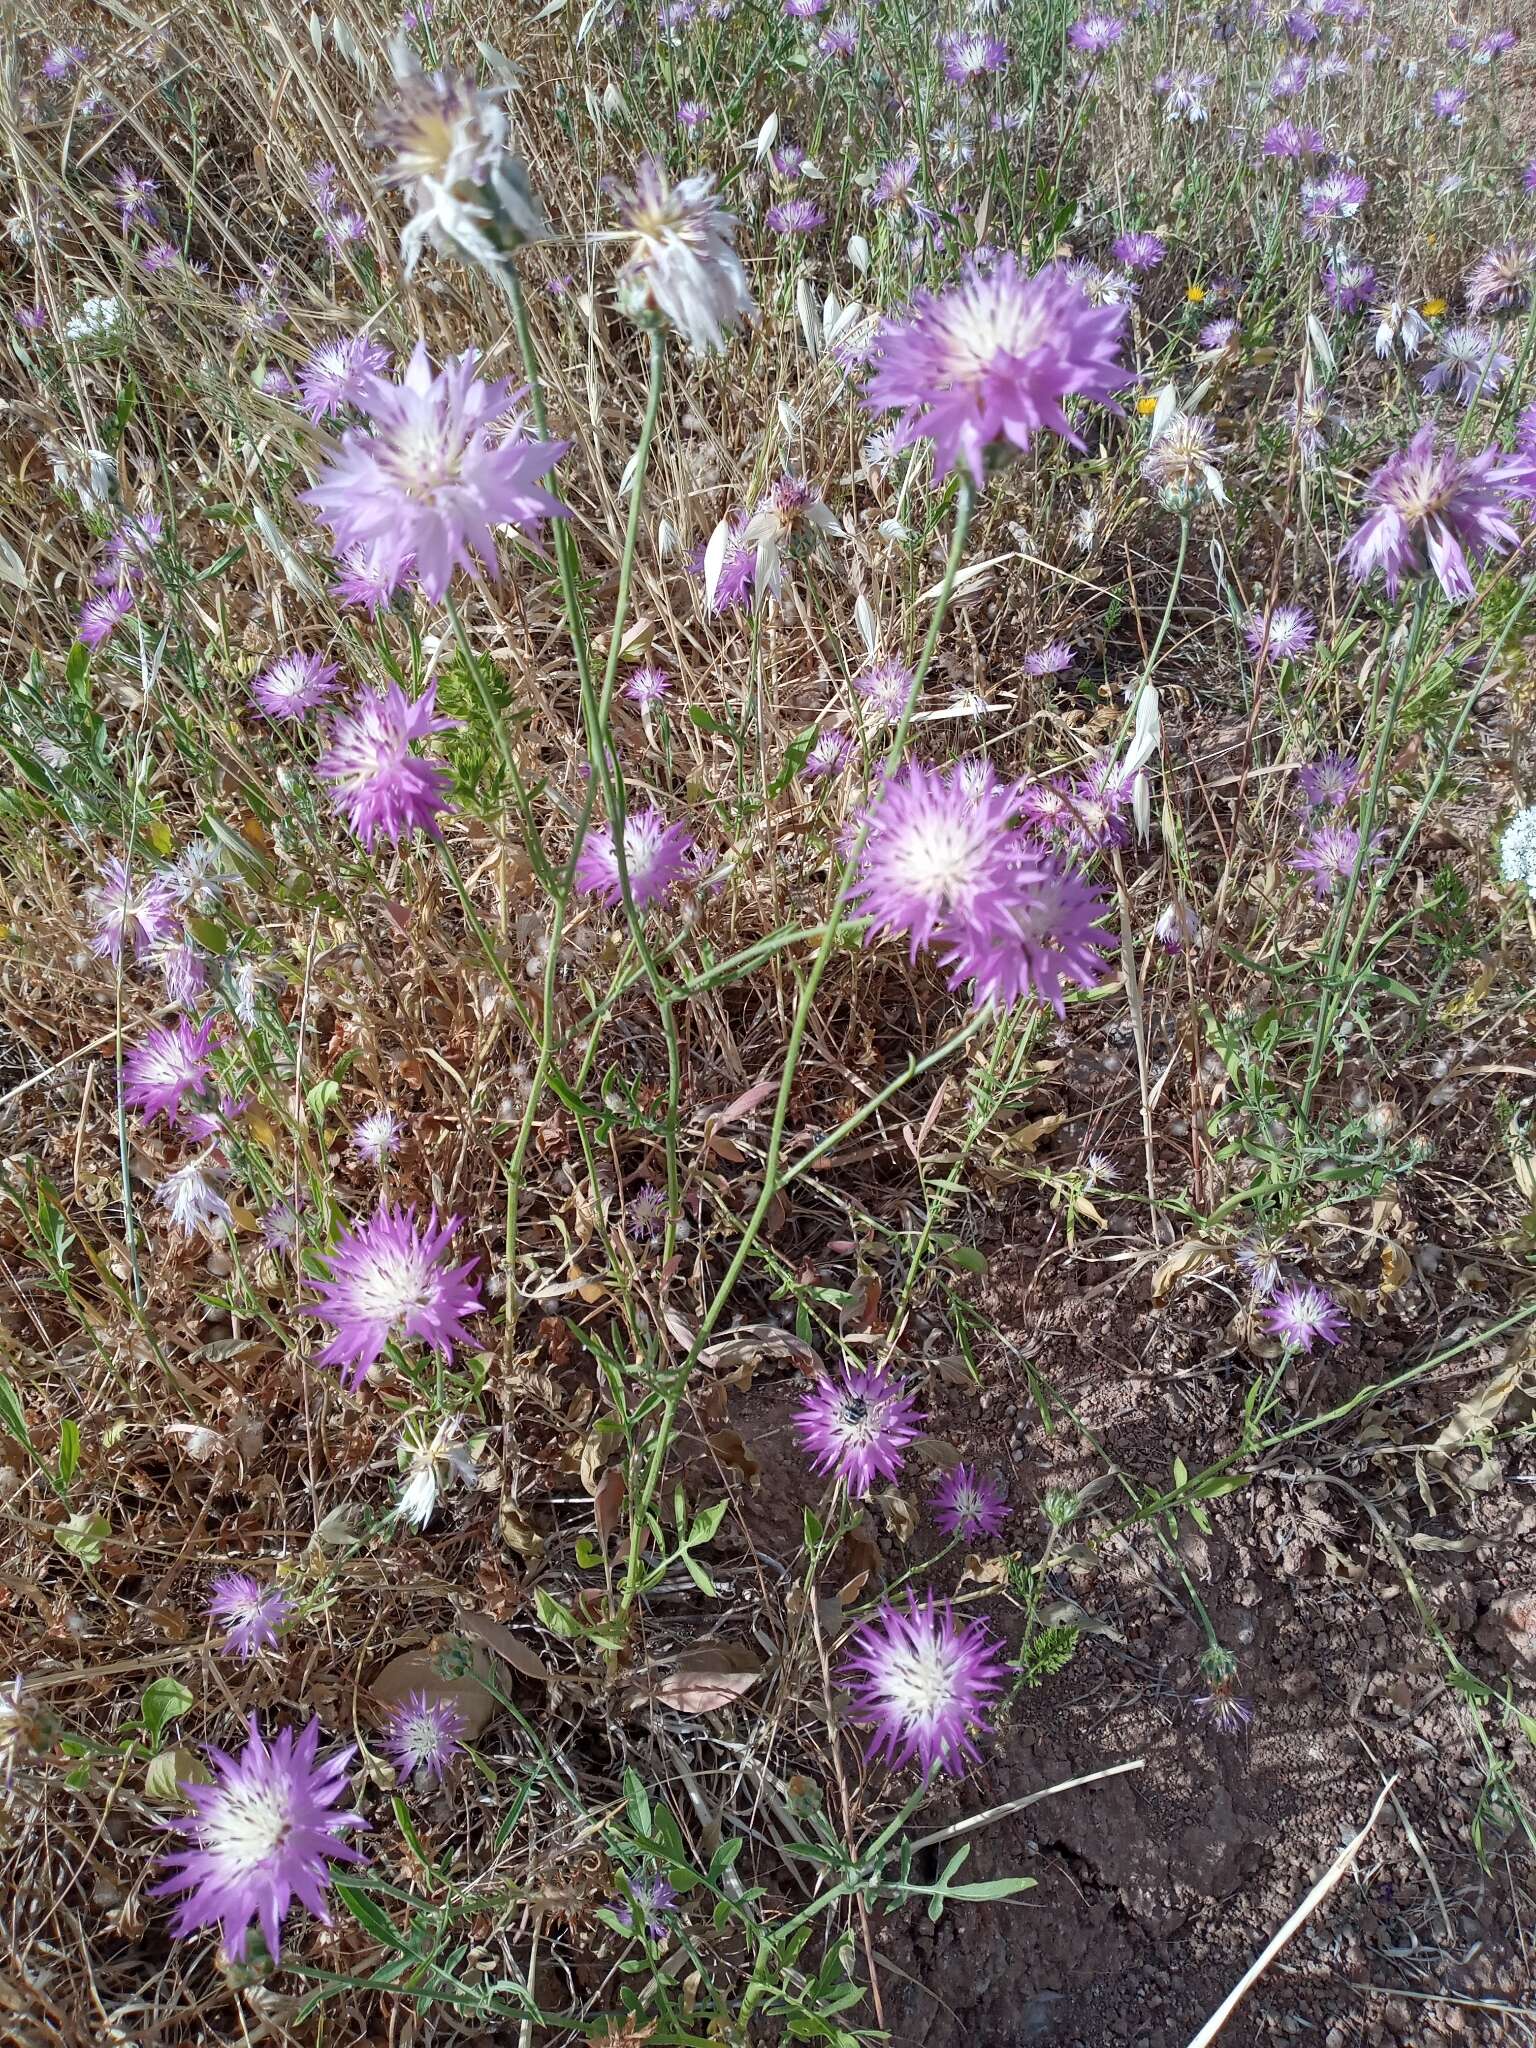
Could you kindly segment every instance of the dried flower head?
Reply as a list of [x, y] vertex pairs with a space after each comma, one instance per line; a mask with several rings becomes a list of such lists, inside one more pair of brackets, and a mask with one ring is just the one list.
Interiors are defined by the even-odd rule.
[[674, 325], [691, 347], [702, 352], [723, 351], [726, 336], [739, 322], [755, 318], [756, 309], [735, 244], [737, 221], [715, 199], [713, 175], [699, 174], [673, 182], [659, 163], [648, 158], [638, 165], [633, 190], [616, 189], [614, 195], [625, 231], [633, 238], [620, 278], [620, 301], [631, 315], [658, 314]]

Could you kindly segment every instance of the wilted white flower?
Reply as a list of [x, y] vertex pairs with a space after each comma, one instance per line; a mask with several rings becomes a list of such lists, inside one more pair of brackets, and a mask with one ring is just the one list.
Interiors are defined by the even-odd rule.
[[741, 319], [752, 319], [756, 310], [734, 242], [737, 220], [718, 205], [710, 173], [671, 182], [662, 166], [647, 158], [638, 165], [633, 190], [617, 189], [614, 195], [625, 231], [634, 239], [620, 277], [620, 304], [634, 317], [657, 312], [671, 322], [693, 348], [704, 352], [724, 350], [724, 335]]
[[401, 255], [408, 276], [414, 270], [424, 243], [492, 273], [504, 266], [518, 247], [548, 235], [548, 225], [525, 168], [511, 146], [504, 87], [480, 88], [465, 74], [444, 70], [425, 75], [403, 35], [391, 43], [391, 60], [399, 90], [394, 100], [378, 111], [374, 141], [393, 155], [382, 182], [403, 189], [413, 210], [401, 237]]
[[201, 1234], [210, 1238], [227, 1228], [232, 1220], [230, 1207], [201, 1161], [191, 1161], [174, 1170], [156, 1191], [156, 1200], [168, 1213], [172, 1226], [185, 1235]]
[[1377, 306], [1372, 314], [1376, 321], [1375, 352], [1378, 358], [1386, 359], [1400, 345], [1405, 358], [1412, 359], [1430, 333], [1429, 325], [1412, 305], [1405, 302], [1391, 301]]
[[760, 596], [777, 596], [782, 588], [785, 553], [797, 537], [840, 536], [844, 531], [813, 485], [786, 473], [761, 500], [741, 534], [742, 545], [755, 549], [754, 590]]
[[1536, 897], [1536, 804], [1520, 810], [1505, 829], [1500, 845], [1500, 870], [1503, 881], [1512, 885], [1522, 885]]
[[426, 1527], [434, 1512], [440, 1495], [456, 1480], [469, 1487], [478, 1484], [479, 1471], [472, 1448], [464, 1437], [462, 1417], [450, 1414], [430, 1430], [424, 1420], [409, 1420], [402, 1429], [399, 1455], [405, 1475], [393, 1514], [418, 1530]]
[[128, 315], [124, 301], [115, 295], [93, 295], [84, 301], [78, 311], [66, 321], [63, 330], [65, 338], [95, 349], [108, 349], [117, 345], [126, 335]]

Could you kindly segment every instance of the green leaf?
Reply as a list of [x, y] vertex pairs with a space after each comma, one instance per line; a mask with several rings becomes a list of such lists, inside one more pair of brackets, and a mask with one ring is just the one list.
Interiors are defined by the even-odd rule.
[[627, 1810], [632, 1824], [638, 1834], [649, 1837], [652, 1827], [652, 1811], [649, 1797], [643, 1782], [634, 1768], [626, 1768], [623, 1775], [623, 1786]]
[[88, 1513], [81, 1511], [53, 1530], [54, 1541], [62, 1550], [88, 1564], [98, 1563], [111, 1528], [108, 1519], [99, 1513]]
[[698, 1565], [688, 1551], [684, 1550], [680, 1554], [681, 1561], [698, 1589], [707, 1597], [712, 1598], [716, 1597], [716, 1588], [712, 1579], [704, 1569]]
[[188, 930], [204, 949], [216, 955], [222, 955], [226, 950], [228, 943], [228, 933], [220, 923], [201, 915], [188, 915], [185, 920]]
[[78, 1425], [71, 1419], [64, 1419], [60, 1426], [57, 1466], [60, 1482], [65, 1488], [69, 1485], [79, 1465], [81, 1442]]
[[542, 1588], [535, 1588], [535, 1608], [543, 1625], [562, 1640], [571, 1641], [578, 1639], [583, 1632], [573, 1613]]
[[1036, 1880], [1027, 1877], [974, 1881], [952, 1887], [949, 1893], [950, 1898], [978, 1902], [1013, 1897], [1035, 1887]]
[[723, 1499], [700, 1511], [695, 1518], [687, 1538], [688, 1547], [695, 1547], [710, 1542], [717, 1532], [728, 1510], [729, 1502]]
[[695, 705], [689, 707], [687, 714], [690, 721], [698, 730], [732, 736], [732, 728], [715, 718], [705, 707]]
[[358, 1886], [343, 1879], [336, 1879], [335, 1891], [359, 1925], [375, 1939], [394, 1949], [402, 1949], [405, 1945], [394, 1925], [372, 1897]]
[[964, 1271], [983, 1277], [989, 1271], [988, 1260], [983, 1253], [971, 1246], [957, 1245], [949, 1248], [944, 1255], [949, 1262]]
[[165, 1676], [152, 1681], [146, 1688], [141, 1698], [140, 1717], [151, 1742], [157, 1743], [168, 1723], [186, 1713], [193, 1704], [194, 1695], [176, 1678]]
[[19, 1445], [30, 1451], [32, 1447], [31, 1440], [20, 1398], [12, 1382], [4, 1375], [0, 1373], [0, 1425]]
[[1182, 1490], [1188, 1485], [1188, 1472], [1182, 1457], [1175, 1455], [1172, 1462], [1172, 1471], [1176, 1488]]
[[805, 1548], [814, 1551], [824, 1538], [824, 1527], [818, 1516], [808, 1507], [803, 1510], [803, 1537]]
[[325, 1112], [333, 1105], [340, 1095], [340, 1084], [334, 1078], [326, 1077], [313, 1085], [306, 1093], [306, 1103], [315, 1122], [323, 1122]]

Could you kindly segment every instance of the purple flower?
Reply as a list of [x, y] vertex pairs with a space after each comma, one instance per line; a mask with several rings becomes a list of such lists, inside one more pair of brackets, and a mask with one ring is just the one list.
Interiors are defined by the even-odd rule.
[[414, 557], [408, 556], [398, 562], [377, 545], [359, 545], [348, 548], [340, 558], [342, 573], [331, 587], [331, 593], [341, 603], [358, 609], [378, 612], [390, 603], [394, 591], [408, 579], [414, 567]]
[[1064, 1016], [1066, 980], [1090, 988], [1103, 978], [1103, 957], [1115, 942], [1100, 929], [1106, 901], [1076, 870], [1033, 848], [1015, 858], [1014, 896], [1005, 918], [985, 929], [953, 925], [941, 934], [944, 962], [951, 970], [950, 987], [971, 981], [974, 1005], [1006, 1007], [1025, 999], [1039, 1000]]
[[337, 1366], [351, 1390], [360, 1388], [368, 1370], [382, 1358], [389, 1342], [423, 1341], [450, 1363], [455, 1345], [467, 1340], [464, 1318], [483, 1307], [470, 1280], [477, 1258], [452, 1267], [444, 1255], [460, 1224], [455, 1216], [440, 1226], [434, 1208], [424, 1231], [413, 1207], [382, 1205], [359, 1229], [346, 1231], [327, 1260], [330, 1278], [318, 1284], [322, 1302], [302, 1312], [333, 1326], [334, 1334], [317, 1356], [317, 1363]]
[[266, 1211], [261, 1220], [261, 1236], [269, 1251], [291, 1257], [298, 1252], [303, 1242], [302, 1212], [308, 1204], [302, 1194], [296, 1202], [285, 1199], [278, 1200]]
[[450, 1698], [417, 1691], [393, 1706], [383, 1740], [402, 1782], [408, 1781], [415, 1772], [434, 1783], [440, 1783], [455, 1758], [461, 1753], [469, 1721]]
[[824, 210], [812, 200], [805, 198], [792, 198], [770, 206], [765, 215], [766, 225], [779, 236], [801, 236], [809, 234], [824, 226], [826, 218]]
[[1464, 408], [1480, 396], [1497, 394], [1514, 364], [1512, 357], [1498, 350], [1492, 337], [1485, 330], [1461, 326], [1446, 331], [1438, 341], [1439, 361], [1420, 379], [1425, 392], [1434, 393], [1453, 388], [1454, 395]]
[[904, 318], [882, 329], [881, 354], [864, 401], [874, 413], [898, 408], [902, 415], [892, 439], [901, 447], [927, 436], [934, 442], [936, 480], [963, 460], [978, 485], [984, 482], [986, 449], [1000, 438], [1023, 450], [1038, 430], [1049, 429], [1081, 448], [1060, 401], [1074, 394], [1103, 400], [1128, 380], [1118, 357], [1126, 308], [1096, 305], [1053, 264], [1029, 277], [1008, 253], [984, 276], [972, 262], [959, 285], [939, 295], [920, 293]]
[[1099, 851], [1129, 843], [1130, 829], [1126, 815], [1132, 800], [1133, 778], [1123, 775], [1113, 757], [1106, 754], [1068, 786], [1067, 836], [1083, 852]]
[[1132, 231], [1120, 234], [1111, 245], [1111, 257], [1118, 264], [1135, 273], [1144, 273], [1156, 269], [1166, 257], [1166, 243], [1162, 237], [1149, 231]]
[[1305, 801], [1312, 809], [1341, 809], [1364, 788], [1365, 778], [1361, 765], [1355, 758], [1336, 751], [1327, 751], [1316, 760], [1297, 769], [1297, 780]]
[[1239, 323], [1235, 318], [1225, 317], [1209, 323], [1200, 329], [1197, 338], [1197, 346], [1200, 352], [1209, 355], [1219, 355], [1227, 349], [1238, 335]]
[[646, 664], [634, 669], [624, 687], [624, 695], [637, 704], [646, 705], [662, 700], [671, 690], [671, 679], [668, 672], [652, 664]]
[[1526, 166], [1521, 178], [1522, 190], [1528, 194], [1536, 194], [1536, 158], [1533, 158]]
[[855, 746], [850, 736], [829, 727], [818, 735], [806, 754], [803, 773], [807, 779], [819, 779], [842, 774], [847, 770], [855, 756]]
[[649, 1242], [662, 1235], [667, 1219], [667, 1198], [665, 1192], [654, 1183], [646, 1182], [627, 1200], [625, 1212], [626, 1235], [638, 1242]]
[[804, 21], [816, 19], [825, 9], [830, 0], [783, 0], [784, 13], [788, 19]]
[[1462, 126], [1470, 95], [1464, 88], [1450, 87], [1436, 90], [1431, 96], [1431, 105], [1434, 115], [1454, 126]]
[[82, 643], [94, 650], [105, 642], [122, 622], [133, 613], [135, 602], [134, 592], [124, 584], [115, 588], [103, 590], [86, 601], [80, 611], [77, 623], [77, 636]]
[[1060, 640], [1050, 642], [1040, 649], [1033, 650], [1025, 655], [1022, 666], [1026, 675], [1037, 678], [1068, 672], [1075, 662], [1073, 651], [1069, 644]]
[[1317, 240], [1329, 233], [1337, 222], [1354, 217], [1367, 198], [1370, 190], [1369, 182], [1360, 174], [1338, 169], [1318, 179], [1304, 180], [1301, 189], [1301, 206], [1304, 220], [1303, 233], [1306, 239]]
[[858, 47], [858, 28], [854, 21], [846, 17], [840, 17], [828, 25], [818, 39], [817, 48], [819, 54], [827, 58], [852, 56]]
[[939, 48], [947, 79], [956, 86], [973, 87], [982, 79], [1005, 68], [1011, 55], [1006, 43], [988, 34], [973, 32], [940, 37]]
[[941, 1769], [957, 1776], [978, 1756], [971, 1731], [990, 1732], [986, 1716], [990, 1699], [1003, 1687], [1005, 1669], [995, 1638], [979, 1619], [957, 1620], [952, 1606], [928, 1593], [920, 1603], [910, 1592], [903, 1608], [887, 1603], [854, 1637], [840, 1675], [850, 1688], [856, 1717], [874, 1727], [866, 1759], [887, 1758], [895, 1769], [916, 1761], [926, 1778]]
[[1531, 463], [1492, 447], [1475, 456], [1462, 456], [1451, 443], [1437, 446], [1434, 429], [1428, 424], [1371, 476], [1365, 492], [1374, 509], [1344, 545], [1343, 559], [1357, 583], [1379, 570], [1383, 574], [1389, 599], [1395, 599], [1402, 580], [1434, 573], [1447, 600], [1466, 601], [1475, 591], [1471, 567], [1514, 546], [1519, 537], [1509, 518], [1510, 498], [1529, 488]]
[[448, 799], [451, 772], [440, 760], [412, 756], [411, 743], [455, 726], [457, 721], [435, 716], [435, 681], [413, 704], [393, 681], [380, 696], [365, 692], [334, 724], [329, 752], [319, 762], [318, 771], [331, 785], [332, 807], [345, 815], [364, 846], [370, 850], [380, 833], [395, 843], [419, 829], [439, 838], [438, 815], [453, 808]]
[[1347, 1328], [1347, 1319], [1327, 1293], [1316, 1285], [1295, 1283], [1278, 1290], [1262, 1319], [1265, 1327], [1288, 1348], [1310, 1353], [1315, 1339], [1329, 1346], [1337, 1344]]
[[712, 117], [712, 111], [708, 103], [689, 99], [679, 103], [676, 112], [677, 123], [690, 132], [707, 123]]
[[851, 903], [872, 919], [866, 943], [881, 933], [907, 933], [911, 958], [948, 925], [993, 926], [1004, 916], [1015, 892], [1014, 849], [1021, 836], [1009, 824], [1015, 801], [1010, 788], [993, 786], [979, 793], [965, 788], [957, 775], [911, 762], [887, 782], [867, 815], [869, 830]]
[[114, 174], [113, 183], [122, 228], [125, 232], [135, 224], [152, 225], [158, 217], [152, 198], [158, 188], [156, 180], [141, 175], [129, 166], [123, 165]]
[[1319, 899], [1325, 898], [1339, 883], [1347, 881], [1356, 871], [1380, 861], [1373, 834], [1372, 845], [1363, 852], [1358, 830], [1339, 821], [1330, 821], [1317, 826], [1289, 864], [1292, 871], [1312, 873], [1314, 893]]
[[97, 924], [90, 950], [119, 964], [125, 942], [131, 942], [135, 959], [140, 959], [171, 936], [177, 925], [174, 891], [162, 877], [151, 877], [136, 885], [124, 863], [115, 856], [106, 860], [100, 881], [87, 893], [87, 905]]
[[384, 1160], [398, 1151], [400, 1140], [399, 1120], [391, 1109], [384, 1108], [368, 1114], [354, 1129], [351, 1136], [351, 1149], [358, 1158], [376, 1167], [382, 1166]]
[[821, 1377], [799, 1402], [794, 1426], [817, 1472], [840, 1479], [853, 1499], [867, 1496], [877, 1477], [893, 1483], [900, 1474], [905, 1449], [917, 1437], [922, 1418], [904, 1383], [878, 1367], [843, 1367], [840, 1379]]
[[262, 1650], [276, 1647], [278, 1632], [290, 1614], [292, 1603], [276, 1585], [264, 1584], [250, 1575], [231, 1573], [215, 1579], [207, 1611], [212, 1621], [228, 1624], [222, 1647], [226, 1652], [248, 1660]]
[[914, 673], [901, 661], [888, 660], [871, 664], [853, 678], [854, 688], [870, 707], [876, 718], [888, 724], [897, 724], [905, 708], [914, 682]]
[[1327, 265], [1322, 274], [1323, 288], [1335, 310], [1342, 315], [1351, 315], [1362, 310], [1371, 302], [1377, 286], [1377, 273], [1373, 265], [1350, 258], [1342, 258]]
[[207, 971], [203, 955], [192, 943], [185, 941], [165, 947], [159, 954], [158, 960], [167, 1001], [180, 1008], [189, 1008], [207, 986]]
[[16, 323], [26, 332], [39, 335], [47, 331], [49, 323], [49, 317], [46, 307], [40, 304], [36, 304], [29, 307], [22, 307], [15, 314]]
[[123, 1100], [152, 1119], [163, 1111], [169, 1124], [176, 1125], [185, 1097], [203, 1093], [213, 1068], [208, 1056], [213, 1019], [209, 1018], [195, 1028], [185, 1019], [177, 1019], [173, 1025], [152, 1028], [141, 1045], [130, 1054], [123, 1069]]
[[[717, 616], [746, 602], [754, 586], [756, 569], [756, 544], [745, 538], [751, 515], [742, 514], [733, 518], [710, 608]], [[689, 572], [700, 579], [704, 578], [706, 547], [701, 545], [689, 562]]]
[[244, 1960], [251, 1927], [258, 1924], [272, 1960], [279, 1959], [281, 1926], [295, 1897], [327, 1925], [326, 1895], [333, 1862], [362, 1862], [360, 1853], [339, 1839], [343, 1829], [368, 1825], [357, 1812], [336, 1810], [346, 1791], [345, 1769], [354, 1752], [351, 1746], [318, 1763], [319, 1722], [314, 1719], [299, 1737], [284, 1727], [268, 1747], [252, 1715], [249, 1744], [239, 1758], [212, 1749], [217, 1778], [212, 1786], [185, 1782], [180, 1789], [195, 1811], [165, 1824], [189, 1843], [161, 1860], [172, 1874], [151, 1895], [187, 1894], [178, 1907], [170, 1929], [177, 1939], [217, 1924], [225, 1948], [236, 1960]]
[[1467, 273], [1464, 282], [1468, 310], [1475, 318], [1485, 315], [1504, 316], [1522, 311], [1529, 305], [1536, 266], [1536, 244], [1509, 240], [1488, 248]]
[[386, 376], [392, 364], [391, 352], [365, 333], [335, 339], [321, 344], [308, 356], [299, 373], [299, 388], [308, 417], [316, 423], [347, 406], [360, 404], [367, 395], [373, 378]]
[[1276, 70], [1269, 83], [1269, 91], [1272, 97], [1279, 99], [1296, 96], [1305, 90], [1313, 72], [1312, 60], [1302, 52], [1287, 58]]
[[467, 350], [434, 375], [424, 344], [418, 343], [399, 384], [378, 376], [361, 377], [355, 401], [369, 414], [370, 429], [348, 428], [316, 487], [300, 495], [332, 529], [337, 552], [359, 545], [375, 547], [378, 569], [397, 588], [410, 568], [429, 599], [440, 603], [455, 571], [499, 573], [495, 527], [510, 523], [529, 533], [545, 518], [566, 517], [566, 507], [536, 483], [564, 453], [564, 445], [497, 436], [495, 429], [509, 407], [511, 380], [486, 382], [475, 375], [476, 353]]
[[84, 45], [59, 45], [50, 49], [41, 64], [42, 75], [51, 82], [58, 83], [65, 80], [78, 68], [88, 61], [89, 53]]
[[661, 1941], [669, 1931], [662, 1916], [675, 1906], [678, 1894], [670, 1883], [659, 1871], [649, 1868], [627, 1877], [629, 1899], [615, 1900], [612, 1909], [616, 1919], [626, 1930], [633, 1931], [637, 1909], [646, 1934], [654, 1941]]
[[1074, 20], [1068, 31], [1068, 41], [1072, 48], [1090, 56], [1097, 56], [1118, 44], [1126, 33], [1125, 23], [1114, 16], [1101, 13], [1092, 12]]
[[1299, 161], [1324, 154], [1327, 146], [1324, 135], [1315, 127], [1300, 125], [1288, 117], [1270, 125], [1264, 136], [1262, 153], [1267, 157], [1288, 161]]
[[977, 1476], [972, 1468], [961, 1464], [940, 1481], [933, 1494], [933, 1511], [936, 1524], [945, 1534], [969, 1540], [995, 1537], [1009, 1516], [1005, 1498], [999, 1490]]
[[637, 165], [633, 190], [614, 191], [621, 222], [634, 239], [619, 278], [621, 303], [632, 313], [661, 312], [699, 352], [723, 351], [727, 332], [756, 312], [735, 242], [737, 220], [718, 205], [712, 175], [704, 174], [673, 181], [656, 161], [647, 158]]
[[261, 708], [275, 721], [297, 720], [332, 696], [338, 664], [324, 662], [318, 654], [297, 649], [284, 655], [253, 681], [252, 692]]
[[1238, 1733], [1252, 1721], [1254, 1709], [1250, 1700], [1229, 1690], [1219, 1689], [1212, 1693], [1195, 1697], [1192, 1702], [1194, 1710], [1220, 1733], [1230, 1735]]
[[1262, 606], [1253, 607], [1243, 622], [1243, 632], [1249, 652], [1257, 660], [1292, 661], [1309, 652], [1315, 642], [1315, 625], [1309, 610], [1297, 605], [1277, 605], [1269, 612]]
[[[670, 824], [661, 809], [651, 806], [625, 817], [623, 836], [624, 865], [634, 906], [639, 909], [662, 898], [689, 874], [689, 855], [696, 843], [683, 825]], [[575, 871], [575, 883], [583, 892], [600, 896], [612, 909], [624, 901], [616, 845], [610, 826], [593, 826], [584, 841]]]

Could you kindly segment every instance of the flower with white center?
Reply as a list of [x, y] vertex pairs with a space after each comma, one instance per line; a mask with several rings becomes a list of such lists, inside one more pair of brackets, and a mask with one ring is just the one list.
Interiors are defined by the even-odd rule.
[[136, 883], [123, 861], [114, 856], [105, 863], [100, 881], [88, 892], [87, 902], [98, 926], [91, 940], [92, 952], [119, 964], [126, 944], [131, 946], [135, 959], [140, 960], [171, 936], [176, 928], [173, 892], [165, 876], [153, 876]]
[[921, 1602], [909, 1592], [904, 1607], [888, 1603], [855, 1636], [840, 1675], [849, 1686], [856, 1716], [873, 1727], [867, 1759], [887, 1758], [896, 1768], [916, 1761], [926, 1778], [941, 1770], [958, 1776], [978, 1755], [971, 1731], [986, 1732], [990, 1699], [1003, 1688], [1005, 1669], [998, 1643], [984, 1623], [974, 1619], [958, 1620], [949, 1602], [939, 1603], [930, 1591]]
[[156, 1200], [168, 1213], [173, 1228], [189, 1237], [198, 1234], [211, 1238], [228, 1229], [233, 1220], [229, 1205], [201, 1161], [190, 1161], [175, 1169], [156, 1191]]
[[1483, 329], [1461, 326], [1447, 330], [1438, 342], [1438, 360], [1420, 379], [1426, 393], [1451, 392], [1462, 406], [1469, 406], [1477, 397], [1498, 394], [1514, 365], [1512, 357], [1499, 350], [1493, 338]]
[[292, 1611], [292, 1603], [281, 1589], [247, 1574], [231, 1573], [215, 1579], [207, 1609], [210, 1620], [228, 1625], [222, 1646], [226, 1652], [247, 1660], [277, 1645], [278, 1633]]
[[480, 1475], [474, 1451], [464, 1435], [462, 1417], [450, 1414], [429, 1430], [424, 1421], [412, 1419], [403, 1426], [398, 1454], [405, 1474], [392, 1512], [396, 1518], [419, 1530], [429, 1525], [441, 1495], [456, 1482], [472, 1489], [479, 1484]]
[[456, 1757], [461, 1753], [469, 1721], [451, 1698], [416, 1692], [394, 1705], [383, 1740], [402, 1783], [414, 1776], [439, 1784]]
[[353, 1129], [350, 1148], [358, 1158], [376, 1167], [381, 1167], [385, 1159], [395, 1153], [399, 1148], [401, 1129], [399, 1119], [393, 1111], [386, 1107], [370, 1113]]
[[1387, 359], [1395, 348], [1400, 348], [1405, 358], [1412, 359], [1432, 332], [1428, 323], [1410, 303], [1393, 300], [1377, 305], [1372, 315], [1376, 322], [1374, 345], [1377, 358]]
[[1197, 504], [1205, 494], [1223, 505], [1226, 501], [1222, 479], [1213, 459], [1216, 452], [1214, 431], [1209, 421], [1181, 409], [1173, 386], [1166, 386], [1159, 395], [1152, 422], [1150, 442], [1142, 464], [1142, 476], [1157, 489], [1164, 504], [1171, 510], [1184, 511]]
[[345, 1232], [327, 1261], [331, 1277], [318, 1284], [321, 1301], [303, 1312], [332, 1326], [332, 1336], [316, 1358], [319, 1364], [337, 1366], [352, 1391], [360, 1387], [369, 1369], [383, 1357], [388, 1343], [424, 1342], [450, 1363], [456, 1346], [469, 1339], [463, 1320], [483, 1307], [470, 1278], [479, 1259], [450, 1266], [445, 1253], [460, 1224], [455, 1216], [440, 1225], [434, 1208], [424, 1229], [413, 1207], [383, 1205], [362, 1227]]
[[853, 1499], [867, 1496], [877, 1477], [893, 1483], [900, 1474], [905, 1449], [917, 1437], [922, 1418], [904, 1383], [879, 1367], [844, 1368], [839, 1379], [822, 1377], [799, 1402], [794, 1427], [818, 1472], [840, 1479]]
[[613, 909], [624, 900], [624, 879], [637, 910], [659, 900], [688, 876], [695, 842], [684, 826], [670, 823], [659, 808], [651, 806], [626, 816], [623, 831], [624, 875], [621, 879], [615, 836], [608, 825], [591, 827], [583, 844], [575, 872], [576, 885], [585, 893], [598, 895]]
[[216, 1781], [210, 1785], [184, 1782], [179, 1790], [193, 1812], [168, 1822], [188, 1843], [162, 1860], [170, 1874], [151, 1895], [185, 1894], [171, 1924], [177, 1938], [217, 1925], [227, 1952], [243, 1961], [252, 1927], [258, 1924], [271, 1959], [279, 1960], [281, 1926], [295, 1898], [328, 1924], [326, 1895], [335, 1862], [361, 1863], [361, 1853], [339, 1839], [343, 1829], [368, 1826], [357, 1812], [337, 1810], [346, 1789], [346, 1767], [355, 1750], [349, 1747], [318, 1763], [319, 1723], [315, 1719], [297, 1738], [291, 1728], [282, 1729], [269, 1746], [252, 1715], [249, 1745], [238, 1758], [213, 1749]]

